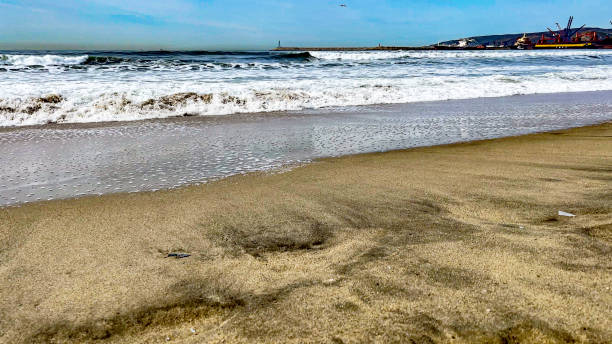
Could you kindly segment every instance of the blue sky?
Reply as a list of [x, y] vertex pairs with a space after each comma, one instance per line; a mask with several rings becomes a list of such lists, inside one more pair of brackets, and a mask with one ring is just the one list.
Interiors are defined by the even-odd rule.
[[263, 49], [274, 47], [279, 39], [285, 46], [327, 46], [348, 45], [371, 46], [380, 43], [387, 45], [423, 45], [451, 39], [483, 34], [515, 33], [525, 31], [541, 31], [559, 21], [563, 26], [569, 15], [575, 15], [575, 25], [609, 27], [612, 19], [612, 0], [571, 1], [567, 0], [534, 1], [516, 0], [440, 0], [436, 1], [414, 0], [313, 0], [307, 1], [285, 0], [42, 0], [0, 0], [0, 49], [48, 48], [119, 49]]

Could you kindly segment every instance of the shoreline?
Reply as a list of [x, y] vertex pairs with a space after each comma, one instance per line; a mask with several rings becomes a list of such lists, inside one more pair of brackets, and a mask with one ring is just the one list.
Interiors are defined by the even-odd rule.
[[[518, 136], [321, 159], [284, 173], [254, 173], [226, 178], [206, 185], [159, 191], [53, 201], [0, 209], [0, 286], [0, 340], [19, 343], [105, 341], [115, 343], [165, 341], [193, 343], [205, 340], [212, 342], [352, 342], [356, 341], [501, 342], [603, 342], [611, 340], [612, 230], [612, 155], [612, 122], [599, 125]], [[192, 255], [184, 259], [165, 258], [174, 251]], [[578, 215], [574, 218], [559, 217], [558, 210]]]
[[340, 108], [269, 114], [187, 118], [88, 125], [59, 125], [29, 129], [0, 131], [0, 173], [6, 182], [0, 184], [0, 205], [4, 206], [50, 199], [62, 199], [87, 195], [167, 189], [206, 182], [238, 174], [269, 170], [324, 157], [386, 151], [533, 133], [594, 124], [612, 120], [610, 91], [492, 98]]
[[[228, 179], [253, 175], [271, 175], [283, 173], [312, 164], [323, 162], [329, 160], [378, 154], [408, 152], [412, 150], [441, 147], [451, 147], [463, 145], [482, 144], [499, 140], [510, 139], [543, 134], [554, 134], [558, 132], [571, 130], [595, 128], [608, 125], [612, 125], [612, 120], [604, 120], [604, 121], [590, 125], [548, 130], [524, 134], [520, 134], [490, 138], [462, 141], [433, 145], [419, 146], [361, 153], [324, 157], [320, 157], [309, 160], [286, 164], [266, 170], [261, 170], [235, 174], [214, 179], [205, 180], [191, 184], [183, 185], [173, 188], [167, 188], [129, 192], [115, 192], [100, 194], [87, 195], [56, 199], [6, 205], [0, 205], [0, 210], [20, 207], [42, 203], [68, 201], [92, 198], [97, 198], [118, 195], [116, 196], [146, 193], [168, 192], [179, 191], [184, 189], [201, 187]], [[111, 122], [114, 123], [127, 123], [125, 122]], [[98, 124], [111, 124], [106, 122]]]

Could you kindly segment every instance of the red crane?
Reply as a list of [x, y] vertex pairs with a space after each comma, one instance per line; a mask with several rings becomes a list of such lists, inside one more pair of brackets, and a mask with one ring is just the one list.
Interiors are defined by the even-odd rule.
[[585, 25], [584, 25], [577, 29], [571, 29], [574, 17], [570, 15], [567, 25], [565, 29], [562, 29], [558, 22], [556, 24], [558, 31], [556, 32], [551, 29], [547, 27], [548, 31], [552, 34], [552, 38], [542, 35], [538, 44], [555, 43], [555, 44], [570, 43], [573, 41], [572, 36], [573, 36], [583, 29]]

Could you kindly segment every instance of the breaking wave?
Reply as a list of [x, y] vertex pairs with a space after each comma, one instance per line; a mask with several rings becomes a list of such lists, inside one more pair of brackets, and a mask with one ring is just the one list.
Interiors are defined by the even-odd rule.
[[86, 62], [89, 57], [88, 55], [76, 56], [45, 55], [1, 55], [0, 60], [0, 65], [27, 66], [46, 66], [69, 65], [77, 65]]
[[[185, 59], [184, 57], [221, 56], [242, 56], [235, 54], [228, 54], [196, 52], [189, 52], [181, 53], [175, 61], [171, 59], [158, 61], [151, 59], [158, 55], [150, 51], [146, 53], [123, 53], [123, 57], [108, 55], [85, 55], [73, 56], [51, 55], [0, 55], [0, 65], [19, 66], [63, 66], [86, 65], [110, 65], [124, 63], [148, 63], [153, 66], [153, 65], [165, 62], [181, 62], [186, 63], [209, 62], [197, 59], [189, 58]], [[296, 53], [262, 54], [258, 56], [263, 60], [270, 59], [270, 60], [308, 61], [313, 61], [317, 59], [307, 51], [300, 53]], [[163, 56], [167, 56], [168, 53], [164, 51]]]
[[492, 60], [525, 58], [548, 59], [546, 58], [572, 59], [576, 58], [581, 59], [586, 59], [601, 58], [601, 56], [611, 56], [612, 52], [603, 50], [595, 51], [591, 50], [587, 53], [579, 50], [554, 50], [520, 51], [513, 50], [495, 51], [480, 51], [477, 50], [473, 51], [336, 51], [311, 51], [310, 54], [314, 57], [321, 60], [352, 61], [402, 60], [407, 59], [438, 59], [444, 61], [449, 61], [449, 59], [474, 60], [479, 60], [483, 59]]
[[117, 121], [192, 115], [200, 116], [296, 110], [338, 106], [350, 106], [506, 96], [524, 94], [612, 90], [612, 51], [495, 51], [331, 52], [77, 52], [45, 54], [19, 53], [4, 53], [0, 58], [0, 126], [15, 126], [54, 123]]
[[478, 63], [497, 63], [511, 62], [517, 59], [530, 60], [541, 63], [546, 62], [552, 63], [568, 61], [600, 59], [612, 56], [612, 51], [590, 51], [586, 53], [582, 51], [470, 51], [357, 51], [335, 52], [321, 51], [299, 52], [219, 52], [197, 51], [174, 52], [162, 51], [150, 51], [148, 52], [100, 52], [85, 54], [71, 54], [67, 55], [51, 54], [40, 55], [32, 54], [8, 54], [0, 55], [0, 66], [19, 67], [46, 67], [59, 66], [76, 67], [80, 66], [93, 67], [111, 65], [139, 66], [139, 68], [159, 68], [159, 66], [182, 66], [186, 65], [204, 67], [208, 65], [218, 66], [226, 68], [257, 66], [276, 62], [283, 63], [325, 63], [330, 66], [329, 62], [345, 63], [356, 62], [361, 63], [366, 62], [383, 63], [394, 60], [398, 64], [405, 64], [416, 63], [425, 61], [430, 64], [439, 64], [466, 61]]
[[129, 61], [129, 59], [111, 56], [87, 56], [87, 58], [80, 64], [89, 65], [101, 65], [116, 64]]
[[279, 59], [284, 60], [282, 59], [297, 60], [302, 60], [309, 61], [316, 60], [316, 56], [315, 58], [311, 53], [307, 52], [303, 52], [299, 53], [284, 53], [271, 55], [271, 57], [275, 59]]
[[521, 94], [552, 93], [574, 91], [612, 90], [612, 67], [602, 71], [609, 77], [605, 78], [600, 77], [601, 70], [592, 70], [587, 73], [581, 72], [565, 73], [561, 76], [551, 74], [535, 77], [518, 77], [495, 75], [478, 78], [458, 77], [442, 77], [413, 79], [335, 80], [324, 83], [309, 80], [295, 81], [280, 87], [273, 82], [260, 82], [221, 88], [207, 89], [207, 85], [197, 84], [185, 85], [184, 91], [172, 92], [173, 84], [169, 83], [157, 89], [143, 88], [135, 84], [117, 92], [107, 92], [104, 86], [88, 84], [79, 90], [42, 96], [0, 98], [0, 126], [36, 125], [50, 123], [64, 123], [122, 121], [183, 116], [225, 115], [239, 113], [273, 112], [339, 106], [352, 106], [378, 104], [505, 96]]

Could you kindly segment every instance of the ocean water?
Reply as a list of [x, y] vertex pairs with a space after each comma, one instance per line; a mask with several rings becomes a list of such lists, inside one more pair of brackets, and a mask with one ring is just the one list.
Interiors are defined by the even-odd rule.
[[58, 51], [36, 52], [0, 51], [0, 127], [63, 123], [79, 123], [134, 120], [183, 116], [201, 116], [317, 109], [329, 107], [403, 103], [547, 93], [612, 90], [612, 51], [598, 50], [545, 51], [425, 51], [371, 52], [317, 52], [295, 53], [265, 52], [176, 52]]

